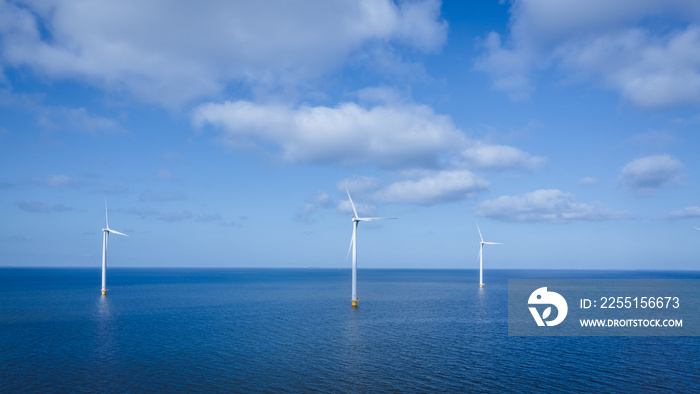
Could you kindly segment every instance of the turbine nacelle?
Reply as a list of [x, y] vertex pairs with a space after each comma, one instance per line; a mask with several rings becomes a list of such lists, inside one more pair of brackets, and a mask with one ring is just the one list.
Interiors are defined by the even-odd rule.
[[397, 218], [357, 218], [353, 217], [352, 220], [353, 222], [372, 221], [380, 220], [395, 219], [399, 219]]
[[376, 218], [372, 217], [368, 218], [360, 218], [358, 214], [356, 208], [347, 188], [346, 187], [346, 192], [348, 196], [350, 202], [354, 213], [354, 215], [351, 220], [356, 223], [358, 223], [362, 221], [372, 221], [381, 220], [394, 219], [398, 219], [396, 218]]
[[477, 223], [477, 228], [479, 233], [480, 239], [480, 245], [482, 246], [486, 244], [503, 245], [503, 243], [491, 242], [484, 241], [478, 225]]
[[128, 237], [128, 235], [108, 228], [104, 228], [103, 231], [108, 233], [112, 233]]
[[106, 223], [106, 227], [102, 229], [103, 232], [119, 234], [117, 235], [127, 236], [127, 237], [129, 236], [125, 234], [109, 228], [108, 223], [108, 215], [107, 211], [106, 198], [105, 201], [105, 213]]

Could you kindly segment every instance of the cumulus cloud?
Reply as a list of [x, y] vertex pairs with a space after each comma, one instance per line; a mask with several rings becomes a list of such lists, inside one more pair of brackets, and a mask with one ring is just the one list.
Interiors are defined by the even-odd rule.
[[0, 62], [15, 67], [27, 67], [49, 78], [77, 78], [116, 92], [126, 92], [145, 101], [169, 105], [176, 105], [196, 98], [217, 95], [231, 80], [271, 88], [280, 86], [301, 84], [340, 67], [351, 56], [391, 53], [393, 46], [406, 46], [423, 53], [438, 50], [447, 38], [447, 23], [440, 19], [440, 2], [436, 0], [401, 2], [367, 0], [351, 2], [306, 1], [302, 3], [265, 1], [245, 2], [217, 1], [211, 8], [185, 1], [156, 0], [147, 2], [134, 1], [77, 3], [61, 1], [29, 2], [21, 5], [0, 1]]
[[[369, 204], [362, 201], [358, 201], [358, 196], [354, 195], [353, 202], [358, 213], [359, 217], [371, 217], [376, 216], [377, 209], [375, 205]], [[336, 207], [339, 212], [346, 214], [354, 215], [353, 209], [350, 200], [346, 199], [339, 202]]]
[[330, 195], [322, 191], [317, 191], [314, 195], [306, 199], [306, 200], [302, 209], [298, 210], [295, 216], [295, 220], [302, 222], [312, 222], [312, 215], [320, 208], [325, 208], [330, 207], [332, 203]]
[[[81, 132], [92, 134], [103, 133], [121, 133], [125, 131], [118, 121], [91, 113], [86, 108], [82, 107], [77, 108], [62, 106], [54, 106], [43, 103], [45, 97], [41, 95], [32, 95], [13, 93], [10, 89], [0, 90], [0, 105], [6, 106], [23, 110], [33, 114], [38, 124], [44, 128], [51, 130], [63, 130]], [[0, 137], [2, 137], [2, 131], [0, 128]], [[2, 36], [0, 36], [0, 42], [2, 42]]]
[[620, 182], [630, 190], [634, 192], [643, 194], [655, 189], [681, 184], [681, 177], [680, 172], [683, 168], [682, 163], [676, 159], [668, 155], [651, 155], [644, 157], [635, 159], [626, 164], [620, 172], [619, 178]]
[[476, 60], [474, 69], [485, 72], [491, 75], [493, 79], [493, 89], [500, 91], [506, 92], [511, 100], [516, 101], [522, 100], [528, 98], [533, 89], [528, 78], [531, 66], [531, 59], [535, 56], [522, 49], [508, 49], [503, 47], [501, 41], [501, 36], [495, 32], [490, 32], [483, 43], [486, 54], [480, 57]]
[[397, 103], [366, 107], [353, 103], [344, 103], [335, 107], [317, 106], [302, 106], [295, 108], [278, 105], [265, 105], [244, 101], [202, 104], [193, 111], [192, 120], [196, 127], [210, 125], [222, 130], [221, 140], [229, 147], [240, 149], [255, 146], [279, 148], [282, 157], [289, 162], [305, 162], [347, 165], [371, 163], [384, 168], [434, 168], [442, 166], [447, 162], [458, 168], [500, 170], [535, 170], [546, 162], [545, 158], [531, 155], [515, 147], [491, 144], [467, 138], [463, 132], [455, 127], [450, 117], [435, 113], [429, 106]]
[[563, 192], [557, 189], [541, 190], [514, 196], [501, 196], [494, 200], [486, 200], [476, 205], [473, 211], [476, 215], [499, 220], [519, 222], [541, 222], [564, 223], [576, 220], [607, 220], [631, 218], [631, 214], [627, 212], [614, 211], [598, 202], [587, 203], [579, 202], [573, 194]]
[[681, 219], [696, 218], [700, 218], [700, 206], [691, 206], [683, 209], [670, 212], [665, 215], [657, 217], [654, 219], [672, 220]]
[[490, 183], [468, 170], [447, 170], [432, 173], [419, 179], [399, 181], [386, 186], [373, 195], [376, 200], [387, 203], [398, 203], [407, 204], [430, 205], [443, 202], [474, 198], [477, 192], [488, 188]]
[[534, 170], [539, 168], [546, 163], [545, 157], [533, 156], [515, 147], [503, 145], [491, 145], [480, 142], [475, 142], [468, 148], [461, 152], [458, 160], [464, 165], [470, 168], [474, 168], [498, 170], [515, 169]]
[[222, 141], [232, 148], [248, 147], [257, 144], [273, 144], [281, 148], [282, 157], [289, 162], [300, 162], [353, 164], [374, 163], [384, 167], [405, 166], [408, 162], [412, 165], [436, 166], [441, 156], [467, 144], [467, 139], [453, 124], [449, 117], [437, 114], [429, 107], [420, 105], [362, 107], [354, 103], [346, 103], [333, 107], [318, 106], [314, 107], [304, 106], [296, 108], [274, 105], [265, 105], [244, 101], [203, 104], [193, 111], [193, 123], [199, 127], [209, 124], [223, 130]]
[[336, 183], [337, 190], [343, 194], [347, 191], [353, 194], [357, 194], [362, 193], [368, 191], [375, 190], [381, 185], [381, 181], [379, 178], [367, 176], [353, 176], [353, 177], [344, 179]]
[[549, 1], [524, 0], [513, 2], [511, 7], [510, 34], [504, 39], [493, 31], [483, 41], [484, 52], [475, 63], [475, 68], [492, 75], [494, 89], [504, 91], [516, 99], [526, 97], [532, 91], [531, 76], [535, 71], [556, 68], [569, 80], [591, 80], [600, 85], [618, 92], [629, 101], [642, 108], [661, 108], [700, 104], [700, 6], [697, 2], [682, 0], [659, 2], [650, 0], [609, 2], [602, 0]]
[[94, 134], [100, 132], [123, 132], [124, 130], [118, 122], [112, 119], [88, 113], [89, 112], [84, 108], [56, 107], [46, 106], [38, 106], [34, 108], [38, 114], [38, 121], [40, 125], [52, 129], [68, 129], [72, 131], [80, 131]]
[[[383, 187], [382, 192], [368, 194], [374, 201], [409, 203], [428, 205], [440, 202], [473, 197], [480, 190], [488, 188], [488, 183], [470, 170], [534, 170], [547, 163], [545, 158], [532, 155], [512, 146], [491, 144], [467, 138], [463, 132], [456, 128], [449, 117], [437, 114], [427, 106], [412, 104], [379, 105], [367, 108], [354, 103], [345, 103], [335, 107], [315, 106], [294, 107], [258, 104], [247, 101], [232, 102], [204, 104], [195, 109], [192, 117], [194, 126], [201, 127], [209, 125], [221, 130], [220, 140], [233, 149], [249, 149], [253, 146], [266, 149], [292, 163], [300, 162], [343, 165], [374, 164], [381, 168], [397, 170], [405, 180]], [[370, 176], [343, 180], [339, 188], [342, 192], [346, 187], [354, 194], [381, 187], [381, 181]], [[428, 172], [422, 174], [410, 173], [415, 169]]]

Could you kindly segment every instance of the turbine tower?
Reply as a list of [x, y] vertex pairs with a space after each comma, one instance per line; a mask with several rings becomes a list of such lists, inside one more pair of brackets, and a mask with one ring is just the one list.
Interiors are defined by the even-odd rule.
[[477, 223], [477, 228], [479, 233], [480, 239], [479, 264], [480, 262], [480, 288], [483, 288], [484, 285], [483, 280], [483, 246], [486, 244], [498, 245], [502, 245], [502, 243], [490, 242], [488, 242], [484, 241], [478, 225]]
[[356, 239], [358, 224], [362, 221], [370, 221], [392, 219], [398, 219], [396, 218], [360, 218], [347, 188], [346, 191], [354, 213], [352, 220], [353, 222], [353, 231], [349, 250], [348, 251], [348, 257], [352, 249], [352, 298], [351, 300], [353, 308], [357, 306], [357, 302], [360, 301], [357, 297], [356, 284], [357, 286], [357, 250]]
[[102, 263], [102, 284], [101, 295], [106, 296], [108, 290], [106, 287], [106, 252], [109, 234], [112, 233], [128, 237], [128, 235], [122, 233], [115, 230], [110, 229], [108, 224], [108, 220], [106, 198], [105, 201], [105, 207], [106, 227], [102, 229], [103, 233], [103, 240]]

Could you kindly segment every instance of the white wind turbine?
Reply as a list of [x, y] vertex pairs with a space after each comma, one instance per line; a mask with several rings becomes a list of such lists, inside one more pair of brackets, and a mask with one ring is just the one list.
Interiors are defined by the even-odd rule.
[[483, 280], [483, 246], [486, 244], [498, 245], [502, 245], [502, 243], [490, 242], [488, 242], [484, 241], [478, 225], [477, 223], [477, 227], [480, 237], [480, 249], [479, 253], [480, 273], [480, 287], [481, 289], [484, 285]]
[[392, 219], [398, 219], [396, 218], [360, 218], [348, 190], [346, 189], [354, 214], [352, 219], [353, 223], [353, 231], [350, 246], [346, 260], [352, 249], [352, 297], [351, 301], [353, 307], [356, 307], [359, 300], [357, 297], [356, 287], [357, 283], [357, 254], [356, 235], [359, 222], [364, 221], [370, 221]]
[[128, 237], [128, 235], [122, 233], [115, 230], [110, 229], [108, 224], [107, 205], [105, 199], [105, 207], [106, 227], [102, 229], [103, 233], [103, 240], [102, 263], [102, 287], [101, 292], [104, 297], [107, 293], [106, 282], [106, 252], [109, 234], [112, 233]]

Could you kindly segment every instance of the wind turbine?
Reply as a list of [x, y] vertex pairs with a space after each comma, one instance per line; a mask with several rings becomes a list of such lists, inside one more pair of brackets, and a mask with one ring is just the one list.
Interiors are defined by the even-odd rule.
[[109, 234], [112, 233], [128, 237], [128, 235], [122, 233], [115, 230], [110, 229], [108, 224], [108, 220], [106, 198], [105, 201], [105, 207], [106, 227], [102, 229], [103, 233], [103, 240], [102, 263], [102, 285], [101, 294], [105, 297], [108, 290], [106, 287], [106, 252]]
[[351, 300], [353, 308], [357, 306], [357, 302], [360, 301], [357, 297], [356, 287], [357, 283], [357, 254], [356, 235], [359, 222], [364, 221], [371, 221], [391, 219], [398, 219], [396, 218], [360, 218], [348, 190], [346, 189], [354, 214], [352, 219], [353, 223], [353, 231], [351, 241], [346, 260], [352, 249], [352, 298]]
[[484, 241], [478, 225], [477, 223], [477, 227], [480, 237], [480, 249], [479, 253], [480, 273], [480, 288], [483, 288], [484, 285], [483, 280], [483, 246], [486, 244], [498, 245], [502, 245], [502, 243], [490, 242], [488, 242]]

